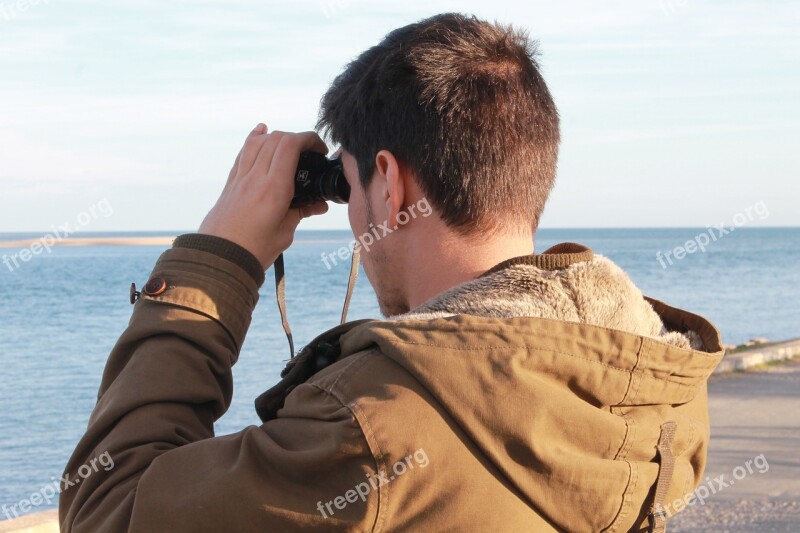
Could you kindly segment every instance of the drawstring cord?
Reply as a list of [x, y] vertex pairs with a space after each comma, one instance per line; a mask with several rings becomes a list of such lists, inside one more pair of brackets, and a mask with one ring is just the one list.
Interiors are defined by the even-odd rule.
[[[276, 259], [274, 265], [276, 294], [277, 302], [282, 324], [284, 330], [289, 344], [290, 354], [290, 359], [295, 357], [295, 353], [292, 332], [287, 318], [285, 288], [285, 268], [283, 255], [282, 252]], [[344, 303], [341, 315], [340, 324], [345, 324], [353, 291], [354, 290], [358, 275], [360, 254], [360, 247], [356, 243], [352, 253], [350, 270]]]

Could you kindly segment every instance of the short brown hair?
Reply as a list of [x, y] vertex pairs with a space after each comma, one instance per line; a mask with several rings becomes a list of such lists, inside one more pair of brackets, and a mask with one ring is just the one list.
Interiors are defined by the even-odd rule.
[[424, 194], [447, 224], [463, 233], [526, 225], [536, 228], [555, 179], [559, 139], [559, 113], [536, 63], [536, 45], [523, 31], [459, 14], [441, 14], [392, 31], [381, 43], [365, 51], [345, 68], [322, 98], [318, 128], [353, 155], [357, 162], [361, 181], [365, 190], [375, 170], [375, 155], [386, 148], [414, 173]]

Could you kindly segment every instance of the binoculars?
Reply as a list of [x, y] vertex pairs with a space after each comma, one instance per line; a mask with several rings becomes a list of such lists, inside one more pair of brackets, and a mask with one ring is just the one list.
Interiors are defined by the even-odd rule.
[[295, 175], [295, 193], [290, 207], [299, 207], [317, 202], [321, 200], [344, 204], [348, 202], [350, 193], [350, 188], [344, 176], [341, 156], [329, 160], [325, 155], [314, 152], [307, 151], [301, 153]]

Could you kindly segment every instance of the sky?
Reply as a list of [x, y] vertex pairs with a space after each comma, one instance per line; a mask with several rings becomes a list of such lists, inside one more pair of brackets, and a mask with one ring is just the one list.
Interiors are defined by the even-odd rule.
[[[279, 131], [313, 130], [321, 95], [348, 62], [395, 28], [441, 12], [458, 11], [524, 28], [539, 42], [541, 68], [562, 116], [562, 142], [556, 186], [545, 211], [541, 227], [704, 227], [730, 221], [758, 204], [768, 216], [750, 217], [752, 226], [800, 226], [798, 130], [800, 111], [800, 5], [797, 1], [683, 0], [438, 1], [296, 0], [288, 1], [0, 0], [0, 232], [44, 232], [67, 221], [82, 221], [87, 231], [195, 231], [217, 198], [246, 134], [260, 121]], [[348, 229], [345, 206], [335, 206], [328, 214], [303, 221], [302, 229]], [[103, 216], [80, 217], [101, 205]]]

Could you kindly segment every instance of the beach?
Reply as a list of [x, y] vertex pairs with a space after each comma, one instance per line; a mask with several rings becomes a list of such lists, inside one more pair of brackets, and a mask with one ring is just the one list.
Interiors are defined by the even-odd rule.
[[0, 240], [0, 248], [28, 248], [37, 245], [44, 247], [45, 245], [52, 246], [171, 246], [175, 236], [165, 237], [136, 236], [132, 237], [88, 237], [84, 238], [78, 237], [58, 240], [56, 239], [51, 242], [44, 237], [36, 239], [10, 240]]

